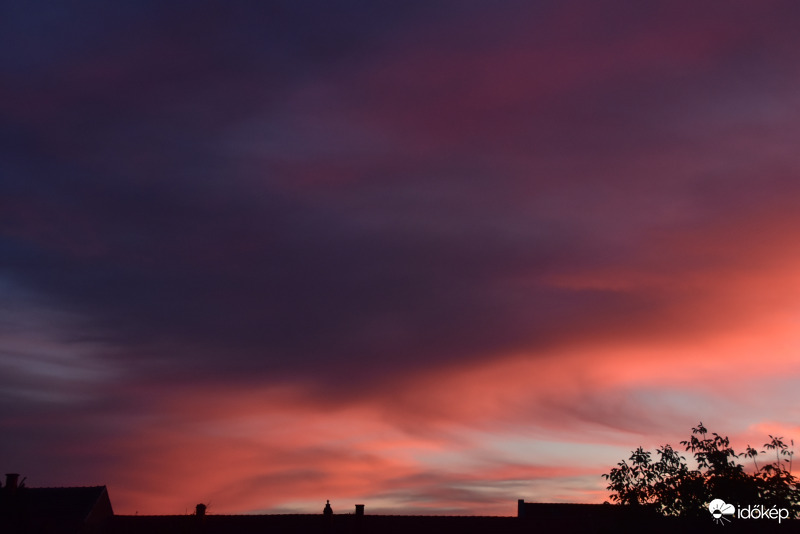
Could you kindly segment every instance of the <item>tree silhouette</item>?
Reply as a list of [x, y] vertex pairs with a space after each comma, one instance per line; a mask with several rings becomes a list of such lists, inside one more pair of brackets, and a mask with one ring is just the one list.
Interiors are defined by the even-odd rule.
[[[766, 453], [755, 449], [748, 444], [745, 453], [737, 454], [731, 446], [728, 438], [708, 431], [701, 422], [694, 428], [689, 439], [679, 442], [691, 453], [698, 468], [690, 469], [685, 458], [668, 445], [658, 448], [655, 456], [641, 447], [633, 451], [628, 461], [623, 460], [607, 474], [601, 475], [609, 481], [610, 501], [624, 505], [650, 507], [667, 516], [686, 517], [708, 516], [708, 505], [714, 498], [741, 505], [761, 505], [788, 509], [791, 518], [800, 515], [800, 491], [797, 478], [792, 475], [793, 450], [779, 437], [770, 436], [770, 441], [763, 446], [766, 450], [775, 451], [775, 462], [764, 462], [760, 468], [755, 458]], [[749, 475], [737, 460], [740, 456], [752, 459], [755, 471]]]

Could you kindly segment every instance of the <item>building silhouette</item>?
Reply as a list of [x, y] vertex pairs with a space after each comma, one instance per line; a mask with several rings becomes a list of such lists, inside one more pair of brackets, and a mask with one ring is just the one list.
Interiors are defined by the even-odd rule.
[[108, 526], [108, 520], [114, 515], [106, 486], [55, 488], [30, 488], [19, 482], [19, 474], [7, 474], [5, 484], [0, 491], [0, 533], [36, 533], [49, 534], [100, 533]]
[[[706, 533], [721, 527], [713, 523], [712, 518], [689, 520], [663, 517], [649, 508], [604, 504], [549, 503], [529, 503], [519, 499], [516, 516], [432, 516], [410, 515], [369, 515], [364, 504], [356, 504], [352, 512], [335, 513], [329, 500], [320, 512], [308, 514], [230, 515], [208, 514], [206, 504], [198, 504], [193, 514], [152, 516], [114, 514], [106, 487], [33, 488], [25, 487], [16, 474], [9, 474], [0, 493], [0, 534], [329, 534], [479, 534], [598, 533], [618, 534], [645, 532], [657, 534], [681, 534]], [[724, 533], [754, 532], [800, 533], [800, 520], [786, 520], [779, 524], [774, 521], [754, 521], [739, 520], [725, 526]]]

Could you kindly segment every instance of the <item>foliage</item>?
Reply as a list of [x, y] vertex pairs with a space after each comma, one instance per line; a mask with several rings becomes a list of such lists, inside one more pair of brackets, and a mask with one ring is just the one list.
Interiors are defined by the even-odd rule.
[[[760, 467], [755, 457], [767, 454], [748, 445], [744, 453], [737, 454], [731, 446], [728, 438], [708, 431], [701, 422], [694, 428], [689, 439], [681, 442], [687, 452], [691, 452], [697, 469], [690, 469], [684, 457], [668, 445], [658, 448], [655, 455], [641, 447], [633, 451], [628, 461], [623, 460], [607, 474], [602, 475], [609, 482], [607, 489], [611, 491], [610, 500], [623, 505], [652, 507], [664, 515], [683, 517], [707, 516], [707, 504], [718, 497], [726, 502], [744, 505], [755, 504], [788, 509], [791, 517], [800, 516], [800, 487], [797, 479], [792, 473], [792, 459], [794, 452], [780, 437], [769, 436], [770, 440], [763, 448], [775, 452], [775, 462], [763, 461]], [[740, 456], [753, 460], [754, 473], [748, 474], [737, 460]]]

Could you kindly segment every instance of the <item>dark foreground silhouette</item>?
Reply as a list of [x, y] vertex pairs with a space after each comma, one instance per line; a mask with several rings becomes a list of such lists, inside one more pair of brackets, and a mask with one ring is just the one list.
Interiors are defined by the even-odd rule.
[[[363, 504], [357, 504], [352, 513], [335, 513], [329, 501], [320, 512], [313, 514], [275, 515], [208, 515], [206, 506], [199, 503], [193, 515], [155, 516], [114, 515], [106, 486], [67, 488], [30, 488], [18, 483], [17, 475], [8, 475], [6, 484], [0, 491], [0, 534], [263, 534], [267, 533], [298, 534], [438, 534], [448, 533], [473, 534], [571, 533], [614, 533], [643, 532], [662, 534], [679, 532], [683, 534], [706, 533], [722, 528], [715, 524], [710, 513], [706, 517], [690, 518], [664, 517], [651, 507], [604, 504], [530, 503], [519, 500], [517, 517], [378, 515], [367, 514]], [[724, 527], [725, 533], [748, 532], [800, 532], [800, 520], [786, 520], [779, 524], [774, 521], [738, 520]]]
[[[684, 457], [668, 445], [658, 448], [655, 455], [641, 447], [633, 451], [628, 462], [622, 461], [607, 474], [603, 475], [609, 482], [610, 499], [614, 502], [634, 508], [648, 508], [664, 516], [705, 519], [711, 513], [716, 523], [723, 525], [731, 523], [736, 519], [755, 520], [782, 520], [800, 517], [800, 490], [797, 479], [792, 473], [794, 451], [779, 437], [769, 435], [770, 441], [763, 445], [766, 451], [759, 451], [748, 445], [744, 453], [737, 454], [730, 444], [729, 438], [708, 431], [701, 422], [693, 430], [689, 439], [681, 442], [687, 452], [691, 452], [697, 468], [691, 469]], [[739, 458], [752, 462], [752, 473], [747, 472]]]

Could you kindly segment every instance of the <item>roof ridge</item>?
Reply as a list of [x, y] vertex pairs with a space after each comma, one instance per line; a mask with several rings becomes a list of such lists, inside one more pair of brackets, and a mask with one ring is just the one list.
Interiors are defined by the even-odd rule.
[[94, 485], [92, 486], [38, 486], [34, 487], [28, 486], [23, 486], [17, 489], [86, 489], [107, 488], [107, 485]]

